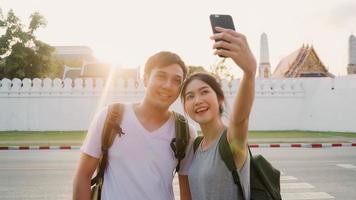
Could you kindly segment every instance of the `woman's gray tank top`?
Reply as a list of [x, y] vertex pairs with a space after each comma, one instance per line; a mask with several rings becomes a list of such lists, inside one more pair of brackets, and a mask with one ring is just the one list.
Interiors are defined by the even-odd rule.
[[[221, 157], [219, 153], [218, 145], [221, 134], [219, 138], [207, 149], [203, 151], [200, 146], [196, 151], [188, 174], [190, 189], [192, 197], [192, 200], [238, 200], [238, 196], [241, 197], [237, 188], [233, 181], [231, 173], [226, 166]], [[243, 166], [238, 172], [244, 193], [246, 199], [250, 199], [250, 158], [248, 153], [247, 158]]]

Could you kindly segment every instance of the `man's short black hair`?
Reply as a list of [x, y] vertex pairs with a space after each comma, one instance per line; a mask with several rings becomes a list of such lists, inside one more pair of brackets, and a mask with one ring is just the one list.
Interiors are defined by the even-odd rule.
[[182, 68], [183, 72], [183, 79], [185, 79], [187, 72], [187, 68], [185, 64], [181, 58], [176, 54], [171, 52], [165, 51], [161, 51], [151, 56], [147, 61], [145, 65], [144, 72], [146, 75], [150, 75], [151, 72], [153, 68], [160, 67], [165, 67], [173, 64], [177, 64]]

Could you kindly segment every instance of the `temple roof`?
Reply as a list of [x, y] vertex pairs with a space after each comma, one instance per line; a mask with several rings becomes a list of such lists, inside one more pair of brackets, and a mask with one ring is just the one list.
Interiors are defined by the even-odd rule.
[[81, 69], [79, 68], [77, 69], [69, 69], [65, 71], [64, 72], [63, 79], [68, 78], [74, 79], [80, 77]]
[[304, 46], [303, 46], [281, 60], [277, 66], [272, 76], [274, 78], [280, 78], [285, 77], [289, 78], [300, 77], [335, 77], [333, 74], [329, 73], [327, 68], [325, 66], [321, 61], [312, 46]]

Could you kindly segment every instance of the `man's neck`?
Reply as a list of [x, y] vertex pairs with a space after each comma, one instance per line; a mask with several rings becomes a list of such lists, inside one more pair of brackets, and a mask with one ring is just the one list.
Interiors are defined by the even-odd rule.
[[151, 118], [151, 117], [158, 120], [161, 119], [166, 119], [170, 116], [170, 112], [169, 112], [168, 108], [164, 108], [156, 106], [146, 100], [145, 100], [139, 104], [137, 108], [139, 112], [143, 115]]
[[142, 124], [147, 130], [151, 131], [155, 130], [165, 123], [169, 118], [170, 117], [170, 113], [168, 109], [164, 109], [153, 105], [146, 101], [144, 101], [139, 104], [135, 106], [134, 105], [134, 110], [137, 117]]

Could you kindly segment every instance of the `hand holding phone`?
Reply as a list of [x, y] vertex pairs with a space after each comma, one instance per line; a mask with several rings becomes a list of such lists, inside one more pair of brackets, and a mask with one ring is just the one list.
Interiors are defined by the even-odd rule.
[[[215, 27], [221, 27], [223, 28], [235, 30], [235, 29], [232, 17], [230, 15], [212, 14], [211, 13], [210, 18], [211, 26], [214, 34], [218, 33], [218, 32]], [[221, 40], [215, 40], [217, 42]], [[217, 48], [220, 49], [225, 49], [223, 48]], [[223, 57], [225, 56], [221, 56], [219, 57]]]
[[212, 14], [211, 13], [210, 18], [211, 26], [214, 34], [218, 33], [215, 27], [221, 27], [223, 28], [235, 30], [235, 29], [232, 17], [230, 15]]
[[[232, 59], [243, 71], [254, 74], [256, 69], [256, 61], [253, 54], [250, 49], [246, 38], [243, 34], [236, 32], [233, 21], [231, 16], [227, 15], [223, 15], [211, 14], [210, 17], [211, 24], [214, 35], [210, 38], [215, 40], [213, 47], [215, 50], [214, 54], [218, 55], [224, 58], [228, 57]], [[219, 27], [218, 31], [215, 27]], [[224, 34], [218, 34], [222, 32]]]

